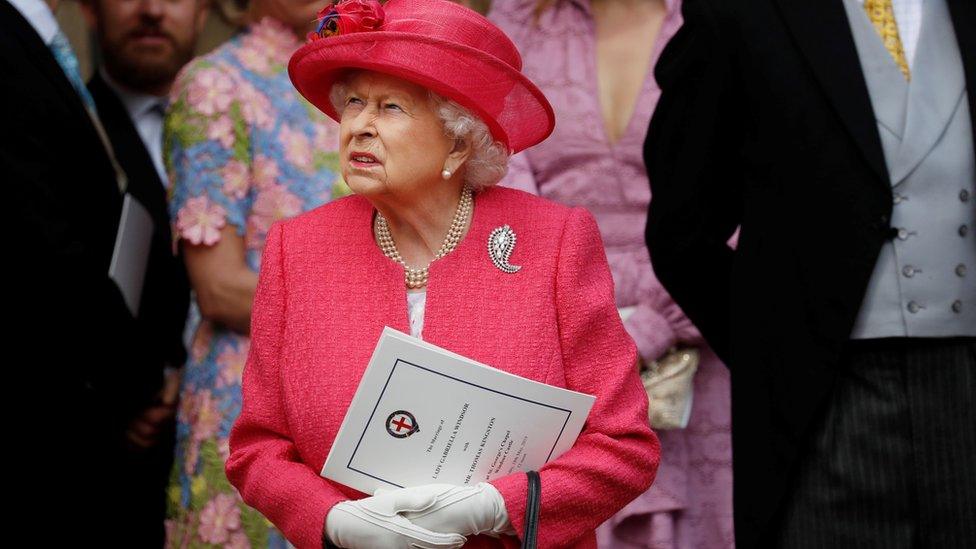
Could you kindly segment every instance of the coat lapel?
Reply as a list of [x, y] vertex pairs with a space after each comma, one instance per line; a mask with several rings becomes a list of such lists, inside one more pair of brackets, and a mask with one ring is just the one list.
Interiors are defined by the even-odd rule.
[[128, 176], [129, 184], [128, 191], [141, 201], [150, 210], [157, 225], [169, 224], [168, 213], [165, 207], [166, 201], [166, 188], [160, 179], [152, 160], [126, 108], [115, 91], [110, 88], [97, 70], [87, 85], [96, 105], [100, 119], [108, 134], [119, 163]]
[[828, 98], [856, 143], [869, 166], [873, 169], [883, 183], [888, 187], [888, 173], [878, 132], [874, 113], [842, 0], [775, 0], [800, 50], [806, 58]]
[[42, 40], [28, 21], [14, 8], [8, 2], [0, 2], [0, 20], [4, 21], [4, 32], [9, 32], [17, 38], [23, 46], [23, 50], [32, 61], [32, 65], [49, 80], [66, 102], [72, 105], [71, 110], [87, 118], [86, 111], [79, 95], [70, 82], [48, 47]]

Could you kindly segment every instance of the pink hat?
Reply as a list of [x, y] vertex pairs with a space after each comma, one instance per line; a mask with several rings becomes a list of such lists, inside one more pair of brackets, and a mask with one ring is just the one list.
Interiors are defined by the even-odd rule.
[[495, 139], [517, 152], [543, 141], [553, 131], [555, 119], [551, 106], [541, 91], [520, 72], [522, 64], [517, 48], [501, 30], [478, 13], [447, 0], [391, 0], [383, 7], [375, 0], [345, 0], [321, 10], [318, 31], [309, 35], [309, 41], [291, 57], [288, 74], [300, 93], [328, 116], [338, 121], [339, 116], [329, 98], [331, 87], [346, 69], [357, 68], [389, 74], [418, 84], [469, 109], [486, 123]]

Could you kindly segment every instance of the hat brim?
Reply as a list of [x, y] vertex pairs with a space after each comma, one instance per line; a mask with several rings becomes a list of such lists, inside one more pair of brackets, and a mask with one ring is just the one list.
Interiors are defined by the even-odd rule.
[[552, 107], [542, 92], [518, 70], [482, 51], [452, 42], [410, 33], [382, 31], [354, 33], [315, 40], [303, 46], [291, 58], [288, 69], [290, 78], [299, 92], [310, 102], [334, 120], [339, 121], [339, 116], [329, 97], [333, 85], [348, 69], [361, 69], [385, 73], [420, 85], [467, 108], [484, 121], [495, 139], [505, 144], [515, 153], [545, 140], [554, 129], [555, 117]]

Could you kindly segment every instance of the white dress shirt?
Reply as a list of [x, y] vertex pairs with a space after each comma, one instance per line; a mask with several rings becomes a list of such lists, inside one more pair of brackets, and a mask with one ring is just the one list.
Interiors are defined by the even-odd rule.
[[50, 45], [56, 34], [59, 32], [60, 28], [48, 4], [42, 0], [4, 0], [9, 2], [28, 21], [38, 34], [46, 45]]
[[99, 70], [101, 76], [107, 84], [117, 95], [125, 107], [152, 160], [156, 170], [164, 187], [169, 188], [169, 181], [165, 171], [162, 157], [164, 112], [168, 102], [166, 97], [137, 93], [126, 90], [114, 80], [102, 66]]
[[[892, 7], [906, 59], [910, 69], [912, 67], [920, 33], [922, 18], [922, 8], [924, 0], [892, 0]], [[864, 5], [864, 0], [860, 0], [860, 4]]]

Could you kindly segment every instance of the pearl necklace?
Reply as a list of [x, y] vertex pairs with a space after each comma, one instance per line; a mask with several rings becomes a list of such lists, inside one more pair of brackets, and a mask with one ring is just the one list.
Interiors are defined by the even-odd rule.
[[[377, 212], [375, 224], [375, 232], [377, 241], [384, 255], [403, 266], [405, 270], [405, 281], [407, 287], [413, 289], [422, 288], [427, 285], [429, 270], [429, 265], [422, 268], [414, 268], [407, 265], [400, 254], [390, 232], [388, 222], [382, 214]], [[431, 262], [441, 258], [454, 250], [459, 242], [472, 210], [473, 200], [473, 191], [465, 185], [454, 217], [444, 241]]]

